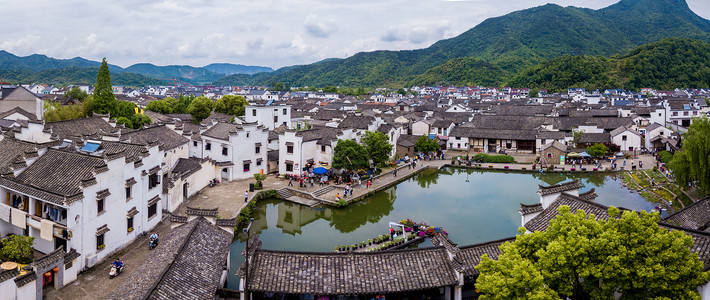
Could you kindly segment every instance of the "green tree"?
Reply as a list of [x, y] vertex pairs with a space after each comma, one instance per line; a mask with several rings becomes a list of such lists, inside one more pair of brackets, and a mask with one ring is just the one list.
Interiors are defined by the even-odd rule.
[[173, 105], [176, 103], [171, 103], [168, 99], [168, 98], [174, 100], [172, 101], [177, 102], [177, 100], [173, 98], [168, 97], [164, 100], [154, 100], [148, 103], [147, 107], [146, 105], [146, 110], [148, 110], [163, 114], [169, 114], [173, 113]]
[[399, 88], [396, 92], [397, 94], [402, 95], [406, 95], [407, 93], [404, 88]]
[[135, 109], [138, 106], [134, 103], [129, 101], [118, 101], [118, 103], [115, 110], [114, 111], [111, 115], [112, 118], [124, 117], [130, 119], [135, 113]]
[[187, 110], [188, 113], [192, 115], [193, 122], [198, 123], [204, 119], [210, 116], [212, 111], [215, 106], [215, 102], [212, 100], [202, 96], [196, 98], [192, 100]]
[[33, 246], [34, 237], [15, 235], [11, 235], [0, 239], [0, 244], [3, 246], [0, 249], [0, 259], [6, 261], [12, 261], [25, 264], [32, 262]]
[[146, 115], [140, 114], [134, 114], [130, 119], [132, 126], [131, 128], [135, 129], [139, 129], [143, 127], [152, 123], [152, 121], [150, 117]]
[[126, 117], [118, 117], [116, 121], [116, 124], [119, 125], [123, 125], [128, 128], [133, 128], [133, 125], [130, 119]]
[[353, 140], [339, 140], [334, 150], [332, 162], [332, 166], [339, 169], [344, 168], [350, 170], [356, 170], [361, 168], [365, 168], [369, 166], [369, 161], [366, 150], [359, 144]]
[[694, 181], [699, 189], [706, 193], [710, 193], [710, 119], [704, 117], [699, 118], [694, 118], [688, 130], [683, 136], [683, 141], [681, 151], [675, 153], [669, 167], [672, 169], [678, 182], [684, 184]]
[[609, 148], [603, 144], [597, 143], [593, 145], [586, 148], [586, 152], [593, 157], [601, 157], [605, 155], [605, 154], [609, 152]]
[[426, 153], [434, 152], [438, 150], [439, 150], [440, 147], [436, 141], [436, 140], [428, 138], [427, 136], [422, 136], [415, 142], [415, 147], [418, 151]]
[[267, 174], [256, 173], [252, 175], [256, 181], [256, 185], [260, 188], [263, 188], [262, 183], [263, 185], [263, 179], [264, 181], [267, 177]]
[[581, 142], [582, 138], [584, 133], [582, 131], [578, 130], [573, 130], [572, 132], [573, 138], [572, 140], [575, 145], [575, 146], [579, 143]]
[[238, 116], [243, 116], [245, 112], [245, 107], [248, 103], [243, 96], [225, 95], [219, 99], [216, 103], [214, 110], [217, 112], [224, 113], [229, 115]]
[[539, 90], [536, 88], [531, 88], [528, 93], [528, 97], [530, 98], [534, 98], [539, 97]]
[[104, 58], [97, 74], [97, 80], [93, 96], [93, 112], [101, 114], [110, 114], [114, 112], [118, 103], [113, 92], [108, 65], [106, 59]]
[[503, 245], [497, 261], [483, 255], [477, 268], [480, 272], [476, 286], [483, 294], [479, 299], [614, 299], [615, 295], [620, 299], [700, 299], [696, 288], [707, 281], [710, 275], [703, 271], [703, 264], [690, 249], [693, 244], [692, 238], [683, 232], [659, 227], [659, 213], [624, 211], [622, 215], [617, 208], [609, 207], [609, 221], [595, 220], [595, 215], [588, 215], [581, 210], [571, 214], [569, 206], [560, 206], [557, 217], [551, 221], [546, 231], [524, 234], [525, 229], [521, 228], [516, 240]]
[[88, 95], [85, 91], [81, 90], [78, 86], [74, 86], [64, 94], [71, 99], [77, 99], [75, 100], [83, 101], [87, 99]]
[[386, 162], [389, 160], [390, 156], [393, 146], [389, 141], [387, 135], [381, 132], [374, 132], [366, 131], [364, 135], [361, 140], [361, 142], [368, 155], [373, 161], [375, 165], [378, 165]]

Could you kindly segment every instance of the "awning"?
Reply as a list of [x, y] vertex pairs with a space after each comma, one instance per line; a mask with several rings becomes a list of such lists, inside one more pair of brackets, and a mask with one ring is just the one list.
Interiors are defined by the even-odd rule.
[[125, 181], [127, 182], [125, 183], [126, 187], [129, 187], [136, 184], [137, 183], [135, 179], [133, 177], [131, 178]]
[[262, 143], [258, 142], [259, 143], [255, 143], [255, 146], [262, 146]]
[[152, 175], [157, 173], [160, 169], [160, 166], [156, 166], [152, 168], [147, 172]]
[[255, 161], [258, 163], [262, 162], [264, 160], [261, 158], [259, 158]]
[[98, 228], [97, 229], [96, 234], [94, 235], [98, 236], [102, 235], [109, 231], [110, 229], [106, 226], [108, 225], [104, 225]]
[[160, 199], [160, 197], [158, 196], [156, 196], [154, 197], [148, 201], [148, 206], [150, 206], [156, 204]]
[[285, 142], [286, 146], [292, 146], [295, 144], [291, 142], [286, 142], [286, 144]]
[[136, 208], [135, 205], [134, 207], [130, 209], [127, 213], [127, 218], [131, 218], [135, 216], [135, 215], [139, 213]]
[[98, 191], [96, 194], [96, 198], [99, 199], [103, 199], [109, 196], [110, 194], [109, 190], [107, 189], [103, 189], [105, 190]]
[[245, 160], [244, 159], [243, 164], [251, 164], [251, 160]]
[[294, 164], [294, 162], [290, 160], [286, 160], [285, 163], [288, 164]]

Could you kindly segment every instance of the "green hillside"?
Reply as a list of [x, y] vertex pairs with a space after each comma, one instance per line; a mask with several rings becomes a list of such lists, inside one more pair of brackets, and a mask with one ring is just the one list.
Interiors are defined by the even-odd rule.
[[[489, 19], [456, 37], [440, 41], [427, 48], [418, 50], [361, 52], [347, 59], [332, 60], [301, 66], [260, 78], [254, 78], [255, 83], [283, 82], [295, 86], [313, 85], [368, 86], [399, 86], [412, 82], [430, 69], [439, 66], [452, 59], [466, 57], [480, 59], [515, 74], [541, 61], [565, 55], [610, 55], [624, 53], [638, 46], [670, 37], [693, 38], [710, 41], [710, 21], [698, 16], [690, 10], [684, 0], [622, 0], [618, 3], [598, 10], [562, 6], [551, 4], [514, 12], [503, 16]], [[230, 84], [228, 76], [219, 82]], [[457, 76], [444, 74], [443, 78]], [[244, 82], [244, 77], [234, 77]], [[441, 68], [429, 72], [441, 72]]]
[[140, 64], [135, 64], [125, 69], [126, 72], [136, 73], [139, 74], [154, 78], [158, 78], [167, 80], [176, 78], [180, 81], [185, 81], [189, 83], [198, 85], [203, 84], [209, 84], [225, 75], [209, 71], [204, 68], [198, 68], [190, 66], [182, 65], [158, 66], [146, 63], [142, 63]]
[[[99, 67], [82, 68], [84, 67], [69, 67], [60, 69], [48, 69], [37, 72], [29, 70], [0, 70], [0, 82], [21, 83], [42, 83], [56, 85], [83, 84], [96, 84], [96, 78]], [[166, 85], [164, 81], [129, 72], [117, 73], [111, 72], [111, 78], [112, 84], [117, 85], [140, 87], [147, 85]]]
[[515, 87], [532, 87], [557, 91], [562, 91], [572, 87], [578, 87], [590, 89], [617, 88], [636, 90], [643, 88], [669, 89], [680, 88], [710, 88], [710, 44], [702, 41], [686, 39], [670, 38], [636, 48], [625, 55], [608, 58], [597, 56], [565, 56], [540, 63], [518, 74], [506, 84]]

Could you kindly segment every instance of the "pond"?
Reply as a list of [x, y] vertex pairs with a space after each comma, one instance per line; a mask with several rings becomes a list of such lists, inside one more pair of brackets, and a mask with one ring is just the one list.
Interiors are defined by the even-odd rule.
[[[430, 225], [443, 227], [448, 233], [450, 238], [461, 246], [505, 238], [514, 236], [521, 222], [519, 211], [520, 203], [530, 204], [539, 203], [538, 184], [544, 186], [579, 179], [583, 187], [579, 192], [585, 192], [592, 188], [596, 189], [598, 203], [636, 210], [652, 210], [654, 206], [639, 195], [622, 186], [621, 180], [611, 175], [571, 173], [523, 173], [488, 171], [454, 168], [445, 168], [440, 170], [427, 170], [390, 188], [343, 208], [312, 208], [274, 199], [263, 201], [258, 204], [250, 234], [260, 234], [264, 249], [304, 251], [332, 252], [337, 245], [354, 244], [388, 232], [388, 222], [409, 218], [415, 221], [423, 221]], [[227, 286], [232, 289], [238, 289], [238, 278], [234, 274], [244, 259], [242, 254], [245, 238], [240, 234], [230, 248], [231, 268]], [[431, 242], [425, 241], [421, 247], [431, 246]]]

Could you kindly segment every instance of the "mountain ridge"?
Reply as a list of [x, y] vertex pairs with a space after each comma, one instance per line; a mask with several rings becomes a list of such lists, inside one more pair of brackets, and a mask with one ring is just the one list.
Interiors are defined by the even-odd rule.
[[[500, 67], [509, 72], [519, 72], [544, 60], [566, 55], [620, 55], [638, 46], [671, 37], [692, 38], [710, 42], [710, 21], [697, 16], [688, 6], [685, 0], [624, 0], [597, 10], [570, 6], [564, 7], [552, 3], [517, 11], [501, 16], [489, 18], [472, 28], [455, 37], [438, 41], [427, 48], [413, 50], [360, 52], [344, 60], [314, 63], [264, 77], [255, 77], [252, 82], [256, 84], [267, 84], [271, 82], [282, 82], [294, 86], [314, 85], [365, 86], [381, 85], [394, 87], [404, 85], [432, 68], [440, 66], [450, 60], [466, 57], [482, 60]], [[218, 81], [227, 85], [231, 80], [229, 76]]]

